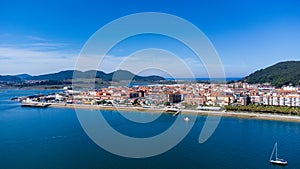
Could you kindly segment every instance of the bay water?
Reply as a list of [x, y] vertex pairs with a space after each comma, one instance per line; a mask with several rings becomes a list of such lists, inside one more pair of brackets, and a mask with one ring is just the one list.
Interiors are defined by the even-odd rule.
[[[69, 168], [76, 169], [168, 169], [271, 169], [279, 168], [294, 169], [300, 169], [300, 123], [279, 121], [247, 119], [238, 118], [222, 117], [221, 121], [213, 135], [204, 143], [200, 144], [198, 138], [207, 116], [197, 116], [195, 124], [190, 132], [180, 143], [170, 150], [162, 154], [153, 157], [145, 158], [127, 158], [112, 154], [106, 151], [93, 142], [87, 135], [82, 128], [78, 120], [74, 109], [66, 108], [56, 108], [52, 107], [44, 108], [29, 108], [21, 107], [20, 103], [9, 100], [13, 97], [56, 92], [47, 90], [0, 90], [0, 169], [65, 169]], [[174, 117], [168, 114], [162, 114], [160, 118], [148, 124], [139, 124], [128, 120], [121, 116], [118, 112], [106, 110], [101, 112], [106, 119], [116, 130], [130, 136], [139, 137], [148, 137], [157, 135], [170, 127], [174, 121]], [[275, 142], [278, 142], [278, 150], [279, 156], [285, 159], [290, 163], [286, 166], [277, 166], [269, 164], [269, 159]], [[153, 113], [126, 112], [143, 119], [152, 118]], [[91, 111], [97, 111], [86, 109], [87, 113]]]

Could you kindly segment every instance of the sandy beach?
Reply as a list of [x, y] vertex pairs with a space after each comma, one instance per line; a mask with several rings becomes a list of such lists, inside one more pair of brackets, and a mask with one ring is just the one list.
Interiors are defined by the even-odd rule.
[[[192, 110], [187, 110], [181, 109], [181, 113], [184, 114], [192, 114], [204, 116], [220, 116], [229, 117], [242, 118], [255, 119], [270, 120], [283, 121], [296, 122], [300, 122], [300, 116], [289, 115], [273, 114], [262, 113], [252, 112], [242, 112], [220, 111], [214, 111]], [[160, 113], [162, 112], [167, 113], [175, 113], [173, 112], [167, 112], [163, 109], [154, 108], [130, 107], [113, 106], [89, 105], [78, 105], [55, 103], [56, 104], [51, 104], [51, 107], [64, 108], [70, 108], [76, 109], [78, 108], [83, 109], [87, 109], [108, 110], [129, 111], [137, 112]]]

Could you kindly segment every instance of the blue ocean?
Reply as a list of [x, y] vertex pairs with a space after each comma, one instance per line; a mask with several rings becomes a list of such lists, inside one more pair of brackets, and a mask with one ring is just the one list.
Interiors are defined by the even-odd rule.
[[[56, 108], [52, 107], [44, 108], [29, 108], [21, 107], [19, 102], [10, 101], [10, 98], [19, 96], [48, 93], [56, 91], [24, 90], [6, 90], [2, 89], [0, 92], [0, 169], [7, 169], [97, 169], [208, 169], [275, 169], [279, 168], [294, 169], [300, 169], [300, 123], [264, 120], [247, 119], [223, 117], [214, 133], [206, 142], [201, 144], [198, 142], [199, 134], [207, 117], [205, 116], [197, 116], [194, 126], [186, 137], [178, 144], [173, 148], [166, 152], [156, 156], [145, 158], [129, 158], [116, 155], [104, 150], [92, 141], [83, 130], [77, 118], [76, 112], [72, 109], [68, 108]], [[117, 112], [107, 110], [101, 112], [108, 122], [120, 132], [124, 133], [131, 136], [144, 137], [156, 135], [170, 127], [174, 121], [174, 117], [168, 114], [163, 114], [156, 120], [148, 124], [141, 124], [127, 120]], [[269, 163], [269, 159], [275, 142], [278, 142], [278, 154], [290, 163], [286, 166], [274, 166]], [[134, 116], [145, 119], [154, 117], [152, 113], [147, 113], [127, 112]], [[182, 127], [186, 123], [182, 122], [176, 127]], [[95, 110], [90, 110], [86, 109], [87, 113]]]

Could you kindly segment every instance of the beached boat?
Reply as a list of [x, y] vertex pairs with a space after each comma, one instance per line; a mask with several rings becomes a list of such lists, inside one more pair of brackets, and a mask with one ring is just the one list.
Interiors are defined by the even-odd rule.
[[[277, 142], [276, 142], [273, 149], [272, 153], [270, 157], [270, 160], [269, 160], [271, 164], [280, 165], [287, 165], [288, 163], [286, 160], [278, 158], [277, 149]], [[275, 159], [273, 159], [274, 152], [275, 150]]]
[[51, 104], [47, 103], [34, 101], [28, 101], [24, 100], [23, 102], [22, 100], [21, 106], [24, 107], [34, 107], [45, 108], [49, 106]]
[[153, 107], [152, 106], [144, 105], [141, 107], [149, 109]]
[[165, 111], [168, 112], [178, 112], [179, 110], [179, 108], [175, 106], [167, 106], [166, 108], [165, 106]]

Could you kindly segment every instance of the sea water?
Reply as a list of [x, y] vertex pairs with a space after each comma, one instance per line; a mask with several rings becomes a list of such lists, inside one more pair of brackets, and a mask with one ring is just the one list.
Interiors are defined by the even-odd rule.
[[[204, 143], [200, 144], [198, 141], [199, 135], [207, 117], [205, 116], [198, 116], [191, 131], [180, 143], [170, 150], [162, 154], [147, 158], [130, 158], [118, 156], [106, 151], [93, 142], [87, 135], [82, 128], [78, 120], [74, 109], [66, 108], [35, 108], [21, 107], [19, 102], [10, 101], [11, 97], [37, 94], [41, 94], [56, 91], [22, 90], [0, 90], [0, 169], [13, 169], [17, 168], [24, 169], [52, 169], [56, 168], [67, 169], [67, 168], [78, 169], [88, 168], [95, 169], [195, 169], [266, 169], [279, 168], [300, 169], [300, 123], [278, 121], [247, 119], [223, 117], [213, 135]], [[149, 137], [154, 136], [166, 130], [173, 124], [175, 117], [167, 114], [163, 114], [157, 119], [150, 123], [138, 123], [130, 121], [126, 119], [116, 111], [110, 111], [106, 110], [101, 112], [108, 122], [118, 131], [132, 137]], [[278, 142], [278, 150], [279, 156], [289, 161], [289, 163], [286, 167], [270, 165], [269, 160], [275, 142]], [[150, 113], [126, 112], [139, 118], [153, 118], [154, 114]], [[95, 110], [84, 110], [88, 113]], [[184, 121], [178, 125], [185, 125]]]

